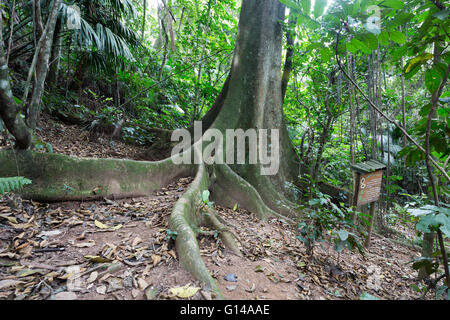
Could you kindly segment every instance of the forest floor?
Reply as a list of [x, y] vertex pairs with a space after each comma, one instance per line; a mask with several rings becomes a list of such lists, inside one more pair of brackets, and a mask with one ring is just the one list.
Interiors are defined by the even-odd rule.
[[[174, 204], [187, 188], [192, 178], [183, 178], [146, 197], [122, 200], [108, 199], [92, 202], [38, 203], [11, 196], [0, 198], [0, 299], [77, 299], [81, 300], [128, 299], [182, 299], [184, 293], [190, 299], [212, 299], [211, 292], [181, 267], [168, 228], [168, 220]], [[255, 214], [241, 209], [232, 209], [216, 206], [216, 210], [238, 237], [244, 257], [239, 257], [227, 251], [213, 235], [199, 235], [198, 239], [203, 259], [227, 299], [316, 299], [360, 299], [361, 294], [367, 293], [380, 299], [419, 299], [420, 294], [412, 289], [417, 273], [412, 267], [411, 260], [421, 255], [412, 248], [395, 243], [386, 238], [375, 236], [365, 257], [345, 250], [339, 254], [327, 243], [315, 248], [313, 257], [307, 255], [305, 246], [297, 239], [295, 226], [286, 224], [278, 219], [270, 219], [265, 222], [258, 220]], [[76, 126], [71, 126], [46, 118], [38, 135], [42, 141], [51, 143], [54, 152], [81, 157], [124, 158], [142, 160], [142, 147], [132, 146], [116, 141], [112, 144], [107, 136], [90, 139], [90, 133]], [[7, 147], [8, 141], [0, 134], [0, 149]], [[399, 232], [414, 233], [406, 227]]]

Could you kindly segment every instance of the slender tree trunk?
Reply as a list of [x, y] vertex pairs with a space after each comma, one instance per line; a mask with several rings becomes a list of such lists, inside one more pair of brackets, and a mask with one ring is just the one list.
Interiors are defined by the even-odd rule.
[[9, 74], [9, 69], [7, 64], [5, 51], [3, 46], [2, 29], [2, 25], [0, 22], [0, 116], [6, 127], [16, 139], [16, 147], [20, 149], [28, 149], [31, 144], [31, 135], [25, 123], [18, 113], [19, 111], [19, 107], [14, 100], [10, 85]]
[[[371, 156], [373, 160], [377, 160], [377, 125], [376, 127], [377, 115], [375, 110], [371, 109], [370, 112], [371, 127], [372, 141], [372, 147]], [[374, 70], [373, 61], [373, 54], [369, 56], [370, 65], [369, 63], [369, 76], [368, 74], [369, 82], [368, 89], [370, 99], [376, 98], [376, 91], [375, 87], [377, 86], [376, 75], [377, 69]], [[366, 241], [365, 243], [365, 247], [368, 248], [370, 247], [371, 239], [372, 232], [375, 219], [375, 211], [376, 203], [370, 203], [370, 208], [369, 215], [370, 215]]]
[[6, 65], [10, 64], [9, 63], [9, 57], [11, 52], [13, 40], [14, 26], [14, 20], [15, 12], [16, 0], [14, 0], [12, 6], [11, 14], [10, 19], [10, 31], [8, 44], [7, 48], [6, 59]]
[[62, 23], [60, 19], [58, 19], [56, 24], [55, 31], [53, 38], [53, 41], [51, 54], [50, 67], [48, 76], [47, 80], [49, 84], [56, 85], [58, 80], [59, 74], [62, 43], [61, 31], [62, 27]]
[[142, 41], [144, 41], [145, 35], [146, 18], [147, 8], [147, 0], [144, 0], [144, 8], [143, 8], [144, 10], [142, 24]]
[[[428, 116], [425, 137], [425, 148], [426, 152], [425, 160], [429, 179], [432, 189], [432, 193], [435, 206], [439, 207], [440, 206], [437, 188], [437, 184], [430, 161], [431, 149], [430, 141], [431, 127], [432, 120], [436, 115], [439, 103], [439, 99], [442, 93], [442, 91], [448, 79], [450, 71], [450, 65], [446, 71], [445, 75], [440, 86], [436, 91], [432, 93], [431, 102], [431, 108]], [[444, 267], [446, 278], [446, 283], [449, 288], [450, 286], [450, 275], [447, 256], [441, 230], [438, 228], [438, 239], [441, 250], [441, 252], [444, 262]], [[435, 234], [432, 232], [424, 234], [423, 244], [422, 257], [426, 257], [431, 258], [433, 251], [433, 245]], [[440, 57], [443, 50], [438, 41], [434, 41], [434, 65], [440, 62]], [[426, 277], [426, 270], [423, 268], [419, 270], [419, 279]]]
[[288, 28], [286, 32], [287, 46], [286, 58], [285, 61], [283, 74], [282, 79], [282, 96], [284, 101], [290, 76], [292, 71], [293, 65], [294, 45], [295, 39], [295, 32], [294, 27], [295, 29], [297, 13], [293, 10], [292, 10], [289, 17]]
[[[406, 125], [406, 115], [405, 94], [405, 78], [403, 72], [401, 74], [401, 99], [402, 121], [402, 126], [405, 131], [407, 130]], [[406, 188], [406, 182], [405, 184], [407, 171], [406, 160], [406, 156], [404, 156], [402, 160], [403, 164], [403, 169], [402, 173], [403, 177], [403, 187]], [[403, 137], [403, 148], [406, 148], [407, 144], [407, 138], [404, 134]], [[401, 71], [404, 67], [404, 59], [402, 55], [400, 62]], [[402, 32], [402, 28], [400, 26], [400, 32]], [[405, 33], [407, 34], [407, 29]]]
[[171, 47], [171, 51], [174, 52], [176, 51], [176, 43], [174, 29], [173, 25], [175, 21], [173, 20], [173, 16], [171, 11], [172, 9], [171, 1], [169, 0], [168, 3], [167, 12], [168, 10], [168, 26], [170, 38]]
[[44, 89], [45, 81], [48, 73], [50, 57], [55, 29], [59, 11], [62, 0], [54, 0], [51, 11], [49, 15], [45, 33], [43, 35], [44, 39], [40, 51], [36, 66], [36, 79], [32, 95], [30, 104], [28, 108], [28, 115], [27, 119], [29, 127], [33, 130], [35, 130], [39, 115], [40, 105]]
[[35, 25], [34, 23], [34, 27], [36, 38], [36, 39], [40, 39], [42, 37], [44, 30], [42, 19], [41, 9], [41, 5], [40, 0], [33, 0], [34, 19]]

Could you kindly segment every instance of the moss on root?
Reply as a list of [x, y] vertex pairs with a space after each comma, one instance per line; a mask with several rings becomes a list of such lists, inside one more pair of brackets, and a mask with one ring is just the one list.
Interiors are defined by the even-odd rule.
[[148, 195], [152, 192], [159, 189], [178, 177], [192, 175], [192, 166], [186, 166], [174, 165], [170, 159], [158, 162], [141, 162], [129, 160], [107, 159], [81, 159], [58, 154], [38, 153], [27, 151], [14, 151], [10, 150], [0, 152], [0, 177], [7, 177], [20, 175], [32, 180], [32, 184], [24, 188], [20, 193], [24, 198], [40, 201], [51, 202], [77, 200], [91, 200], [110, 197], [115, 199]]

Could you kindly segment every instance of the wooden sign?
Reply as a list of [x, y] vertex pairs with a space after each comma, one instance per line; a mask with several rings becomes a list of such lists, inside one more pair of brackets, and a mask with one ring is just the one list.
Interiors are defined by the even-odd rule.
[[379, 170], [371, 173], [358, 174], [359, 178], [359, 186], [357, 198], [357, 206], [361, 206], [370, 203], [378, 201], [380, 195], [382, 179], [383, 175], [383, 170]]

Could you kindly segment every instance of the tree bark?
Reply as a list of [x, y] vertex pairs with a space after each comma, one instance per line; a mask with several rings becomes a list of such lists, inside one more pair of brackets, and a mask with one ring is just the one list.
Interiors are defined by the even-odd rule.
[[[188, 165], [181, 165], [180, 169], [174, 170], [176, 155], [169, 159], [153, 163], [145, 163], [129, 161], [87, 161], [47, 154], [23, 155], [35, 159], [44, 158], [57, 168], [57, 172], [52, 167], [44, 166], [34, 169], [47, 171], [51, 176], [45, 176], [37, 172], [33, 178], [33, 184], [30, 188], [37, 188], [41, 185], [49, 186], [54, 177], [60, 185], [66, 181], [66, 177], [75, 183], [79, 181], [79, 172], [85, 172], [81, 179], [88, 181], [80, 184], [80, 197], [87, 192], [92, 193], [91, 185], [104, 185], [107, 193], [114, 189], [132, 194], [134, 188], [145, 193], [147, 187], [141, 184], [151, 182], [151, 172], [146, 173], [146, 167], [153, 168], [153, 173], [167, 180], [167, 171], [173, 175], [174, 171], [197, 172], [194, 180], [185, 194], [175, 204], [169, 221], [170, 229], [177, 232], [176, 246], [181, 264], [197, 278], [207, 284], [219, 297], [223, 297], [215, 281], [204, 265], [196, 238], [198, 227], [205, 221], [214, 224], [214, 217], [207, 219], [211, 212], [202, 212], [201, 195], [203, 191], [212, 190], [211, 195], [215, 201], [230, 203], [240, 203], [242, 207], [253, 211], [262, 219], [272, 216], [278, 217], [289, 223], [296, 224], [291, 218], [299, 218], [303, 215], [296, 209], [296, 205], [287, 199], [285, 186], [287, 182], [296, 182], [299, 172], [298, 160], [289, 138], [283, 114], [281, 89], [282, 27], [280, 21], [284, 20], [285, 6], [277, 0], [244, 0], [242, 4], [237, 39], [230, 75], [218, 100], [215, 111], [209, 114], [208, 122], [213, 119], [210, 128], [220, 132], [224, 138], [222, 148], [226, 150], [226, 130], [249, 129], [279, 130], [279, 137], [270, 137], [268, 150], [264, 150], [261, 145], [257, 144], [257, 154], [270, 152], [280, 169], [271, 176], [262, 175], [261, 170], [264, 166], [261, 162], [229, 165], [219, 162], [221, 155], [217, 155], [215, 164], [204, 163]], [[206, 131], [203, 142], [197, 139], [184, 154], [198, 156], [209, 144], [209, 133]], [[8, 173], [14, 169], [14, 163], [11, 154], [6, 154], [2, 163], [6, 163], [9, 168], [0, 167], [0, 174]], [[131, 174], [130, 187], [122, 186], [122, 172]], [[89, 177], [96, 168], [101, 169], [101, 174]], [[276, 150], [276, 141], [271, 139], [279, 139], [279, 150]], [[60, 197], [62, 189], [56, 187], [56, 191]], [[250, 147], [247, 142], [245, 152]], [[25, 160], [21, 165], [28, 166]], [[62, 159], [60, 164], [58, 158]]]
[[5, 50], [3, 46], [2, 31], [2, 25], [0, 22], [0, 116], [6, 127], [16, 139], [16, 147], [20, 149], [29, 149], [31, 142], [31, 135], [25, 123], [18, 113], [19, 108], [14, 100], [10, 85], [9, 76], [9, 69], [6, 60]]
[[50, 67], [48, 76], [47, 83], [56, 85], [58, 80], [59, 74], [62, 43], [61, 31], [62, 27], [62, 23], [60, 19], [58, 19], [55, 28], [53, 39], [51, 54]]
[[288, 30], [286, 31], [287, 47], [286, 57], [282, 79], [282, 96], [284, 101], [284, 97], [285, 99], [288, 84], [291, 72], [292, 72], [293, 64], [294, 49], [295, 35], [294, 29], [296, 24], [296, 20], [297, 14], [295, 11], [291, 11], [289, 18], [288, 25]]
[[39, 115], [39, 110], [44, 88], [46, 78], [48, 73], [50, 56], [57, 19], [62, 0], [54, 0], [51, 12], [48, 18], [46, 29], [43, 35], [44, 39], [40, 49], [39, 55], [36, 66], [36, 79], [33, 87], [33, 91], [30, 104], [29, 103], [27, 119], [28, 125], [32, 130], [35, 130]]

